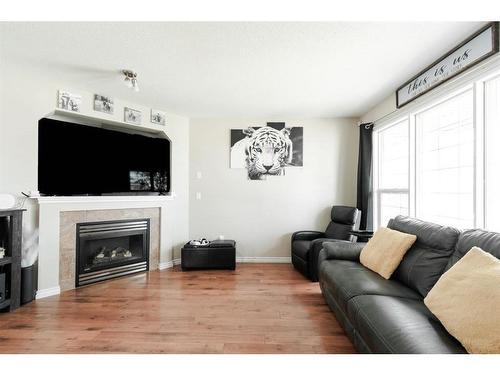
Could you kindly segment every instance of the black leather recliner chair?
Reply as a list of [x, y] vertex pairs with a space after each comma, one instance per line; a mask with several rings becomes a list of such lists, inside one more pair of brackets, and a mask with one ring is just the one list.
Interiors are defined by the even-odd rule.
[[291, 251], [292, 263], [297, 270], [312, 281], [318, 281], [318, 255], [323, 246], [323, 242], [344, 241], [354, 242], [355, 237], [348, 232], [359, 227], [360, 212], [356, 207], [342, 206], [333, 206], [331, 212], [331, 221], [324, 232], [314, 231], [300, 231], [292, 234], [291, 243]]

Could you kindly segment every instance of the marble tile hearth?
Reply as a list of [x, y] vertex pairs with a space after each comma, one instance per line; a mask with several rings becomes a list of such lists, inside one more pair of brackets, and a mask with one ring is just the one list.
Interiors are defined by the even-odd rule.
[[76, 224], [79, 223], [105, 221], [131, 219], [139, 219], [150, 218], [150, 243], [149, 266], [150, 271], [158, 269], [160, 253], [160, 208], [131, 208], [129, 209], [84, 210], [80, 211], [66, 211], [60, 212], [60, 235], [59, 239], [60, 243], [59, 270], [59, 284], [61, 291], [75, 289], [76, 259]]

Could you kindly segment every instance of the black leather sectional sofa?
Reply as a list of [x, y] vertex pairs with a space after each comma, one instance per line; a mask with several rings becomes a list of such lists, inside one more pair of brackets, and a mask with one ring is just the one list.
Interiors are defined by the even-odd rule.
[[475, 245], [500, 259], [500, 234], [477, 229], [460, 231], [454, 228], [442, 226], [403, 216], [399, 216], [389, 222], [388, 227], [399, 231], [417, 235], [417, 240], [405, 256], [397, 269], [388, 281], [359, 263], [359, 255], [365, 243], [334, 242], [325, 244], [318, 258], [319, 280], [323, 296], [359, 352], [366, 353], [467, 353], [461, 344], [449, 334], [438, 320], [423, 303], [423, 299], [442, 274], [446, 271]]

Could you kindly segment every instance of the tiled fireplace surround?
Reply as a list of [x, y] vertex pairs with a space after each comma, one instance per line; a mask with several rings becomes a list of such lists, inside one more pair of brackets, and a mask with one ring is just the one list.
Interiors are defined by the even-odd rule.
[[56, 295], [63, 291], [75, 288], [76, 260], [76, 223], [146, 218], [150, 218], [150, 271], [172, 267], [177, 261], [174, 257], [176, 247], [179, 249], [185, 238], [176, 236], [176, 227], [173, 220], [175, 210], [174, 195], [167, 196], [111, 196], [51, 197], [38, 197], [34, 210], [37, 214], [37, 224], [39, 231], [38, 286], [37, 299]]
[[95, 210], [67, 211], [60, 212], [59, 245], [59, 284], [61, 292], [75, 288], [76, 256], [76, 224], [80, 223], [106, 221], [132, 219], [139, 219], [150, 218], [150, 243], [149, 266], [150, 271], [157, 270], [159, 265], [160, 253], [160, 208], [139, 208], [117, 209]]

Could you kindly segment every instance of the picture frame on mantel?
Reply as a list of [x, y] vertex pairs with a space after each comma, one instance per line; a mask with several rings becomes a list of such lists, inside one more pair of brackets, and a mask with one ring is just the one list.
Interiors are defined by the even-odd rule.
[[469, 69], [482, 61], [499, 52], [499, 22], [491, 22], [479, 30], [457, 46], [442, 56], [410, 79], [402, 85], [396, 91], [396, 107], [400, 108], [416, 99], [461, 73]]
[[80, 112], [81, 107], [82, 103], [82, 96], [70, 92], [66, 90], [58, 90], [58, 99], [57, 104], [58, 108], [68, 111], [75, 112]]
[[94, 94], [94, 111], [102, 112], [108, 114], [113, 114], [114, 112], [114, 102], [113, 98], [104, 95]]
[[162, 111], [154, 109], [151, 109], [150, 118], [150, 122], [157, 125], [162, 125], [163, 127], [166, 123], [166, 113]]
[[128, 107], [124, 107], [124, 121], [127, 123], [137, 125], [141, 125], [142, 121], [142, 115], [141, 111], [136, 110]]

